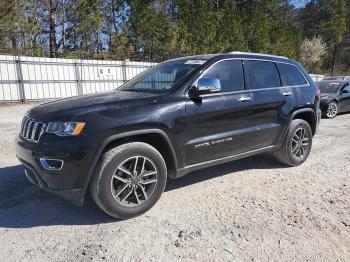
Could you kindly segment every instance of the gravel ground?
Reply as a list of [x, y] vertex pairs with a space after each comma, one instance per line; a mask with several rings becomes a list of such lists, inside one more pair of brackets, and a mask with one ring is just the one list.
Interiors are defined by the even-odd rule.
[[143, 216], [125, 221], [116, 221], [103, 214], [90, 200], [82, 207], [75, 207], [65, 201], [44, 192], [27, 182], [15, 156], [13, 141], [18, 130], [22, 116], [31, 105], [0, 107], [0, 257], [10, 261], [102, 261], [297, 261], [350, 261], [350, 114], [338, 116], [335, 120], [323, 120], [318, 133], [314, 140], [313, 150], [307, 162], [300, 167], [286, 168], [277, 163], [274, 159], [266, 155], [254, 157], [195, 172], [175, 181], [170, 181], [164, 194], [155, 207]]

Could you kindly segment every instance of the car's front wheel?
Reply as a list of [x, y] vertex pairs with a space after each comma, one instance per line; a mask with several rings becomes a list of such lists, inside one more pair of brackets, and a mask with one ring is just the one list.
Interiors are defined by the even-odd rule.
[[90, 185], [91, 194], [97, 205], [108, 214], [114, 217], [125, 219], [134, 217], [146, 212], [158, 201], [165, 188], [167, 179], [167, 171], [165, 162], [161, 154], [153, 147], [148, 144], [139, 142], [133, 142], [118, 146], [104, 153], [99, 163]]
[[294, 119], [291, 124], [288, 133], [283, 142], [280, 149], [275, 153], [277, 160], [282, 163], [289, 166], [296, 166], [300, 165], [305, 162], [309, 155], [311, 150], [312, 144], [312, 138], [313, 134], [310, 125], [306, 121], [299, 119]]

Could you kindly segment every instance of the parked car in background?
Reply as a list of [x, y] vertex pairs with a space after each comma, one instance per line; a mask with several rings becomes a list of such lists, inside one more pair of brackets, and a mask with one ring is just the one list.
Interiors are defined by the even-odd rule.
[[334, 118], [339, 113], [346, 112], [350, 111], [350, 81], [338, 80], [321, 80], [323, 81], [317, 82], [317, 84], [321, 92], [321, 108], [323, 116], [329, 118]]
[[319, 90], [300, 63], [283, 57], [259, 54], [233, 52], [233, 53], [187, 57], [164, 62], [140, 74], [113, 92], [65, 99], [51, 102], [32, 108], [23, 119], [21, 130], [16, 142], [17, 156], [24, 166], [29, 180], [45, 190], [69, 199], [78, 204], [82, 204], [86, 193], [89, 189], [98, 206], [113, 217], [130, 218], [146, 212], [157, 202], [165, 188], [168, 178], [178, 178], [195, 170], [266, 152], [274, 153], [277, 159], [285, 165], [294, 166], [302, 164], [309, 156], [321, 114]]

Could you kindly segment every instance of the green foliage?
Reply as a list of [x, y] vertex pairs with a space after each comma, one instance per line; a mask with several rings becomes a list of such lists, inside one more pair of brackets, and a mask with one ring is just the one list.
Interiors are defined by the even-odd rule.
[[[23, 11], [26, 10], [28, 4], [24, 1], [16, 0], [1, 0], [0, 5], [0, 49], [4, 49], [6, 53], [24, 54], [25, 55], [32, 53], [36, 55], [43, 55], [42, 48], [39, 49], [39, 45], [35, 40], [35, 36], [40, 30], [40, 29], [32, 15], [28, 12], [26, 16]], [[17, 52], [18, 49], [25, 49], [21, 52]]]
[[[233, 51], [248, 51], [283, 55], [300, 61], [300, 48], [305, 38], [322, 37], [327, 46], [327, 52], [311, 69], [334, 72], [350, 70], [350, 0], [314, 0], [301, 7], [292, 6], [297, 1], [275, 0], [246, 0], [242, 1], [222, 0], [0, 0], [0, 52], [41, 56], [51, 54], [52, 48], [57, 48], [54, 53], [61, 57], [131, 60], [161, 61], [180, 56], [208, 53], [223, 53]], [[52, 40], [57, 44], [52, 46]], [[52, 31], [56, 37], [52, 38]]]
[[346, 35], [350, 29], [348, 17], [350, 13], [346, 0], [320, 0], [318, 1], [313, 1], [307, 4], [303, 12], [302, 20], [305, 34], [309, 37], [317, 36], [321, 36], [327, 44], [328, 50], [323, 68], [326, 71], [330, 71], [333, 75], [339, 50], [341, 44], [346, 44], [344, 41]]
[[128, 37], [125, 33], [120, 34], [122, 35], [115, 35], [113, 38], [109, 51], [105, 57], [109, 59], [122, 60], [131, 59], [129, 58], [134, 56], [134, 47], [132, 43]]

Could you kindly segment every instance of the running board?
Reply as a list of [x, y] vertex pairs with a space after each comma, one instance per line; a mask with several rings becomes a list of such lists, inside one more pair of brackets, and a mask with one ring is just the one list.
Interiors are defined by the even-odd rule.
[[256, 155], [263, 153], [276, 151], [279, 147], [280, 146], [274, 145], [258, 149], [243, 153], [222, 158], [207, 161], [185, 167], [178, 170], [178, 174], [177, 178], [185, 175], [196, 170], [205, 168], [225, 163], [244, 158]]

